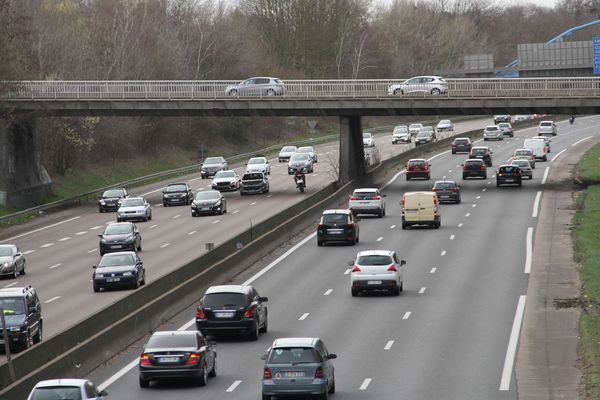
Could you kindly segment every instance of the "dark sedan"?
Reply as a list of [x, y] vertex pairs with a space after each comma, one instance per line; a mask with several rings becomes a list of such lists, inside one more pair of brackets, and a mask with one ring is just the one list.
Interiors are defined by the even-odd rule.
[[120, 206], [122, 199], [130, 197], [127, 191], [124, 187], [120, 189], [113, 189], [105, 191], [102, 196], [98, 201], [99, 212], [101, 213], [109, 211], [116, 211]]
[[436, 193], [437, 196], [440, 203], [445, 202], [452, 202], [457, 204], [461, 204], [461, 186], [455, 181], [436, 181], [433, 186], [432, 191]]
[[200, 215], [212, 215], [217, 214], [221, 215], [227, 212], [227, 202], [225, 196], [217, 190], [210, 190], [212, 191], [200, 192], [197, 193], [191, 205], [191, 214], [193, 218]]
[[128, 287], [135, 289], [145, 284], [145, 270], [142, 262], [138, 255], [134, 252], [119, 252], [103, 255], [97, 266], [93, 266], [94, 270], [92, 278], [94, 292], [98, 292], [103, 289]]
[[472, 143], [470, 139], [468, 138], [455, 138], [452, 143], [451, 146], [452, 150], [452, 154], [455, 154], [461, 152], [469, 153], [470, 152], [472, 147]]
[[496, 186], [498, 187], [502, 185], [518, 185], [520, 188], [522, 185], [522, 174], [521, 170], [518, 166], [512, 165], [503, 165], [498, 168], [496, 175]]
[[152, 380], [164, 380], [185, 378], [194, 380], [199, 386], [206, 386], [208, 378], [216, 376], [216, 359], [217, 355], [213, 342], [208, 342], [200, 331], [167, 331], [155, 332], [144, 346], [144, 350], [139, 359], [139, 387], [148, 388]]
[[467, 159], [462, 166], [463, 170], [462, 171], [462, 179], [472, 178], [476, 177], [484, 179], [487, 179], [487, 167], [482, 159]]
[[174, 204], [179, 204], [190, 205], [194, 197], [191, 187], [186, 183], [172, 183], [167, 186], [163, 192], [163, 206], [167, 207]]
[[319, 223], [317, 227], [317, 243], [319, 247], [329, 242], [345, 242], [354, 245], [359, 242], [359, 235], [360, 235], [358, 222], [359, 218], [355, 216], [350, 210], [325, 210], [322, 215]]
[[253, 287], [248, 285], [222, 285], [209, 287], [199, 304], [196, 313], [196, 328], [205, 335], [216, 335], [239, 334], [248, 336], [252, 340], [257, 340], [260, 332], [268, 332], [267, 306], [263, 304], [269, 300], [265, 297], [261, 297]]
[[99, 235], [100, 239], [99, 247], [101, 256], [109, 252], [117, 252], [126, 250], [137, 251], [142, 251], [142, 238], [136, 225], [131, 222], [117, 222], [107, 224], [103, 233]]

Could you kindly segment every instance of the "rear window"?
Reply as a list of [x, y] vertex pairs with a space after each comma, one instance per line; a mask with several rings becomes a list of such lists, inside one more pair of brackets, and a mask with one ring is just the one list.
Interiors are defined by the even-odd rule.
[[472, 154], [477, 155], [484, 155], [486, 154], [486, 150], [484, 149], [472, 149]]
[[59, 400], [63, 399], [76, 400], [82, 400], [81, 392], [81, 388], [74, 386], [54, 386], [52, 387], [45, 387], [35, 388], [31, 396], [31, 400]]
[[545, 127], [551, 127], [552, 125], [552, 123], [550, 122], [542, 122], [541, 121], [540, 126]]
[[444, 189], [446, 190], [454, 188], [455, 185], [452, 183], [446, 182], [442, 182], [444, 183], [436, 183], [434, 186], [434, 188], [439, 189]]
[[470, 166], [475, 165], [479, 165], [477, 166], [483, 165], [483, 161], [477, 160], [469, 160], [465, 162], [465, 165]]
[[349, 222], [348, 219], [348, 215], [344, 214], [326, 214], [322, 216], [322, 223], [327, 224], [346, 224]]
[[462, 145], [469, 144], [469, 140], [465, 139], [457, 139], [453, 141], [455, 142], [453, 143]]
[[513, 160], [511, 164], [516, 166], [525, 168], [530, 167], [530, 165], [529, 161], [525, 160]]
[[297, 347], [290, 347], [288, 348], [278, 348], [272, 349], [269, 355], [268, 363], [273, 364], [290, 364], [313, 363], [317, 363], [321, 361], [315, 349], [311, 348]]
[[375, 192], [359, 192], [355, 191], [352, 196], [353, 197], [362, 200], [367, 199], [371, 199], [377, 195], [377, 193]]
[[165, 348], [188, 347], [196, 347], [196, 339], [195, 335], [190, 334], [182, 335], [176, 335], [153, 335], [149, 340], [146, 346], [148, 348]]
[[362, 256], [359, 256], [357, 261], [359, 265], [377, 266], [381, 266], [393, 264], [393, 261], [391, 257], [386, 255], [366, 255]]
[[239, 293], [212, 293], [204, 296], [202, 303], [204, 307], [211, 308], [217, 308], [227, 306], [247, 306], [247, 298], [245, 294]]
[[425, 166], [426, 164], [426, 162], [422, 160], [416, 160], [414, 161], [409, 161], [409, 166]]
[[499, 172], [506, 173], [515, 173], [520, 171], [518, 167], [516, 166], [503, 166], [499, 168]]
[[532, 154], [533, 153], [529, 150], [518, 150], [514, 152], [515, 156], [528, 156]]

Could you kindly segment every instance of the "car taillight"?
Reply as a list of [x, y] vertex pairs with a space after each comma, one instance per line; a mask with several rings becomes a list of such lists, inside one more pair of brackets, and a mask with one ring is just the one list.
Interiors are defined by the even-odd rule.
[[456, 147], [457, 145], [453, 143], [452, 142], [451, 147]]
[[350, 201], [351, 200], [360, 200], [356, 197], [351, 197]]
[[458, 193], [458, 188], [452, 188], [452, 192], [454, 193]]
[[358, 265], [355, 264], [352, 270], [350, 271], [353, 272], [361, 272], [361, 270]]
[[467, 165], [464, 165], [463, 167], [463, 171], [467, 171], [468, 169]]
[[433, 193], [434, 192], [437, 192], [437, 189], [436, 188], [432, 188]]
[[151, 365], [151, 363], [149, 355], [145, 354], [144, 354], [140, 356], [139, 364], [141, 365], [145, 365], [146, 366]]
[[486, 169], [485, 165], [481, 165], [480, 167], [480, 171], [481, 169], [482, 171]]
[[246, 310], [244, 314], [244, 318], [253, 318], [255, 315], [256, 309], [254, 308], [250, 308]]
[[405, 206], [405, 196], [403, 196], [401, 202], [401, 207], [404, 208]]
[[203, 310], [202, 309], [198, 309], [196, 312], [196, 318], [199, 319], [206, 319], [206, 316]]
[[376, 196], [372, 197], [372, 200], [381, 200], [381, 197], [379, 196]]
[[392, 264], [387, 270], [389, 272], [397, 272], [397, 270], [395, 266], [395, 265]]
[[191, 353], [188, 358], [186, 365], [193, 365], [198, 363], [201, 359], [201, 355], [196, 353]]
[[268, 368], [264, 368], [263, 377], [263, 379], [267, 380], [271, 380], [272, 379], [272, 375], [270, 369]]
[[318, 367], [315, 372], [315, 374], [314, 378], [317, 379], [323, 379], [324, 377], [324, 375], [322, 367]]
[[322, 224], [318, 224], [317, 229], [320, 230], [324, 229], [326, 227]]

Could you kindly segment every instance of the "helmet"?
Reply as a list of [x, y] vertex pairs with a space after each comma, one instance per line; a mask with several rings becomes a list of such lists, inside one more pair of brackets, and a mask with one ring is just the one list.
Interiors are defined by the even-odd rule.
[[302, 173], [302, 168], [301, 167], [297, 167], [296, 170], [297, 173]]

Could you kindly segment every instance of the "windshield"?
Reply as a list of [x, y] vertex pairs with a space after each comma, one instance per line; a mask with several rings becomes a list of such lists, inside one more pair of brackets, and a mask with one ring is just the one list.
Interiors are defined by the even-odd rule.
[[450, 120], [442, 120], [438, 123], [441, 125], [445, 125], [450, 124]]
[[20, 297], [4, 297], [0, 299], [0, 305], [4, 310], [4, 315], [20, 315], [25, 313], [25, 303], [24, 298]]
[[12, 254], [12, 247], [8, 246], [1, 246], [0, 249], [0, 256], [11, 256]]
[[509, 128], [512, 126], [508, 123], [500, 123], [498, 126], [501, 128]]
[[431, 136], [431, 132], [427, 131], [420, 131], [417, 135], [418, 138], [425, 137], [429, 137]]
[[202, 301], [203, 307], [208, 308], [217, 309], [221, 307], [228, 306], [247, 306], [247, 299], [245, 294], [239, 293], [213, 293], [211, 294], [207, 294]]
[[409, 129], [420, 129], [422, 126], [422, 124], [411, 124], [409, 127]]
[[111, 254], [109, 255], [104, 255], [98, 265], [98, 268], [106, 267], [123, 266], [135, 265], [134, 256], [130, 254]]
[[105, 229], [104, 234], [106, 235], [110, 235], [127, 234], [132, 232], [132, 226], [128, 223], [124, 223], [126, 224], [109, 224]]
[[370, 139], [372, 137], [371, 133], [363, 133], [363, 138], [366, 139]]
[[166, 191], [167, 192], [183, 192], [187, 191], [187, 186], [184, 184], [178, 184], [176, 185], [171, 185], [167, 186]]
[[365, 255], [358, 257], [357, 264], [361, 265], [376, 266], [380, 266], [393, 264], [393, 261], [391, 257], [386, 255]]
[[108, 190], [103, 193], [103, 197], [108, 198], [122, 197], [124, 194], [122, 190]]
[[264, 176], [260, 173], [248, 173], [243, 176], [242, 180], [261, 180], [263, 177]]
[[206, 192], [198, 192], [195, 197], [195, 200], [216, 200], [220, 199], [220, 193], [215, 191], [210, 191]]
[[220, 171], [216, 173], [215, 178], [231, 178], [235, 177], [235, 172], [233, 171]]
[[266, 162], [267, 161], [263, 158], [253, 158], [249, 160], [248, 164], [250, 165], [265, 164]]
[[273, 364], [284, 364], [307, 363], [316, 363], [320, 362], [319, 358], [313, 348], [293, 347], [288, 348], [276, 348], [271, 351], [269, 355], [268, 363]]
[[208, 157], [210, 158], [206, 158], [203, 164], [205, 165], [214, 164], [221, 164], [222, 162], [221, 158], [215, 157]]
[[131, 199], [125, 199], [121, 204], [122, 207], [129, 207], [144, 206], [144, 200], [139, 198], [135, 198]]
[[420, 132], [433, 132], [433, 127], [429, 126], [425, 126], [421, 128], [420, 127]]
[[486, 126], [485, 131], [497, 131], [498, 129], [498, 127], [494, 126], [492, 127], [487, 127]]
[[400, 133], [407, 132], [408, 129], [407, 126], [403, 125], [399, 126], [396, 126], [394, 129], [393, 133]]
[[195, 335], [191, 334], [187, 334], [183, 335], [179, 334], [174, 334], [172, 335], [153, 335], [149, 340], [146, 346], [148, 348], [170, 348], [189, 347], [196, 348], [196, 342]]
[[296, 151], [296, 147], [292, 146], [287, 146], [282, 148], [281, 152], [294, 152]]
[[62, 399], [71, 400], [81, 400], [81, 388], [74, 386], [54, 386], [52, 387], [45, 387], [35, 388], [31, 396], [31, 400], [64, 400]]
[[311, 147], [299, 147], [297, 151], [301, 153], [309, 153], [313, 152], [313, 148]]
[[296, 153], [292, 155], [290, 159], [292, 161], [304, 161], [309, 159], [309, 155], [305, 153]]

